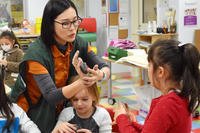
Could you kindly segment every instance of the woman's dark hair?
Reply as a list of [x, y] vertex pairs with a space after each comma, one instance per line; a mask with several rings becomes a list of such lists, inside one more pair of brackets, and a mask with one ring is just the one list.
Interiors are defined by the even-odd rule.
[[13, 31], [5, 30], [7, 31], [3, 31], [0, 36], [0, 38], [4, 37], [8, 37], [8, 39], [16, 41], [15, 42], [15, 44], [13, 46], [19, 45], [17, 46], [20, 47], [19, 43]]
[[193, 112], [199, 106], [200, 102], [200, 75], [199, 66], [200, 58], [200, 54], [198, 50], [193, 44], [189, 43], [182, 45], [181, 46], [179, 41], [170, 39], [171, 40], [159, 40], [154, 43], [150, 48], [148, 52], [148, 61], [152, 63], [153, 65], [153, 69], [155, 70], [160, 66], [168, 66], [169, 68], [169, 78], [175, 82], [179, 82], [182, 85], [181, 92], [178, 94], [182, 97], [188, 98], [189, 104], [188, 108], [190, 112]]
[[0, 109], [1, 113], [6, 120], [7, 120], [5, 125], [2, 131], [4, 132], [5, 131], [9, 131], [9, 129], [14, 120], [14, 115], [10, 107], [12, 106], [12, 104], [7, 95], [5, 92], [5, 89], [4, 82], [2, 74], [0, 74]]
[[48, 0], [50, 1], [46, 4], [43, 14], [41, 29], [41, 37], [45, 45], [49, 46], [56, 43], [56, 41], [54, 37], [55, 32], [54, 27], [54, 21], [57, 17], [59, 15], [67, 9], [71, 7], [76, 11], [77, 17], [78, 15], [77, 9], [74, 4], [71, 0]]

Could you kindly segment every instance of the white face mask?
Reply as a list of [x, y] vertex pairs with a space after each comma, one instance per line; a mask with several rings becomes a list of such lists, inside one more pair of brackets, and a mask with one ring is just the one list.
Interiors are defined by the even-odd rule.
[[11, 46], [9, 45], [2, 44], [1, 47], [3, 50], [7, 52], [8, 51], [11, 49]]

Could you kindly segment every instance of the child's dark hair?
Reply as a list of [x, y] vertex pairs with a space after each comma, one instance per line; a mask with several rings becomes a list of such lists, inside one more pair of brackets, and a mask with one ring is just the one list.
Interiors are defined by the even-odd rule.
[[[90, 95], [91, 94], [95, 99], [93, 102], [93, 105], [98, 105], [100, 99], [100, 95], [97, 87], [97, 83], [94, 83], [93, 85], [87, 88], [87, 89]], [[69, 83], [72, 83], [79, 79], [79, 76], [74, 76], [70, 79]]]
[[0, 38], [4, 37], [8, 37], [8, 39], [16, 41], [15, 42], [15, 47], [17, 45], [20, 49], [20, 45], [13, 31], [5, 30], [7, 31], [3, 31], [0, 36]]
[[7, 120], [5, 125], [2, 131], [2, 132], [7, 131], [9, 131], [9, 129], [11, 125], [14, 120], [14, 115], [10, 107], [12, 106], [12, 104], [7, 95], [5, 91], [4, 80], [2, 74], [0, 74], [0, 109], [1, 113], [6, 119]]
[[180, 83], [182, 87], [180, 92], [179, 95], [188, 99], [189, 103], [189, 104], [188, 108], [190, 112], [192, 112], [199, 106], [200, 100], [200, 74], [199, 69], [200, 55], [198, 50], [193, 44], [189, 43], [182, 45], [181, 46], [179, 41], [170, 39], [171, 40], [159, 40], [154, 43], [150, 48], [148, 52], [148, 61], [152, 63], [153, 65], [153, 70], [155, 70], [160, 66], [168, 66], [169, 68], [169, 78], [174, 81]]

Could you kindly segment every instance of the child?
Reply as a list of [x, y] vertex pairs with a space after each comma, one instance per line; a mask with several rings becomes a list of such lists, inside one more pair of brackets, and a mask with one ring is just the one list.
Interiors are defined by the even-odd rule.
[[40, 131], [37, 126], [31, 121], [23, 110], [17, 104], [11, 103], [7, 96], [5, 92], [5, 88], [3, 80], [2, 75], [0, 75], [0, 131], [1, 133], [5, 133], [9, 132], [14, 133], [22, 132], [29, 133], [40, 133]]
[[13, 32], [8, 30], [4, 31], [3, 31], [0, 36], [0, 45], [2, 50], [1, 54], [0, 63], [3, 67], [5, 67], [6, 72], [5, 79], [5, 84], [6, 84], [10, 87], [12, 87], [14, 85], [16, 78], [17, 77], [13, 75], [16, 73], [18, 73], [19, 68], [19, 64], [21, 61], [23, 57], [23, 51], [19, 48], [19, 44]]
[[120, 104], [118, 108], [115, 111], [115, 121], [118, 125], [120, 132], [127, 133], [137, 133], [141, 132], [150, 133], [191, 133], [191, 115], [194, 110], [199, 106], [200, 100], [200, 76], [199, 69], [200, 55], [198, 51], [193, 44], [188, 43], [183, 45], [175, 40], [161, 40], [154, 43], [150, 48], [148, 52], [148, 58], [149, 64], [148, 75], [152, 86], [161, 91], [163, 95], [157, 98], [153, 99], [151, 105], [149, 113], [145, 121], [144, 125], [129, 121], [127, 113], [123, 104]]
[[[68, 132], [73, 133], [77, 132], [84, 133], [111, 133], [112, 128], [111, 127], [111, 119], [109, 114], [104, 108], [97, 106], [99, 101], [99, 94], [96, 83], [91, 86], [92, 87], [86, 88], [84, 89], [75, 94], [71, 99], [72, 107], [65, 108], [60, 114], [58, 121], [55, 128], [54, 127], [53, 133], [64, 132]], [[76, 81], [79, 77], [75, 76], [76, 77], [72, 78], [72, 82]]]

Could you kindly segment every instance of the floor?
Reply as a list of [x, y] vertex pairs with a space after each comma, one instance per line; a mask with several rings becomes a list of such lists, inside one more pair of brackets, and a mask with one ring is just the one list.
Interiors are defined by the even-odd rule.
[[[151, 99], [160, 95], [160, 92], [157, 91], [150, 86], [149, 85], [141, 86], [138, 84], [139, 80], [139, 78], [138, 77], [134, 77], [132, 73], [128, 72], [124, 72], [120, 73], [116, 73], [112, 75], [112, 98], [114, 98], [117, 102], [120, 101], [128, 104], [129, 108], [135, 110], [139, 110], [138, 112], [139, 116], [138, 119], [140, 123], [143, 123], [144, 122], [144, 118], [147, 114], [147, 110], [149, 109], [149, 106]], [[100, 103], [101, 104], [106, 107], [112, 108], [116, 106], [117, 104], [112, 105], [108, 104], [107, 93], [108, 92], [107, 87], [108, 89], [106, 82], [105, 82], [100, 85], [101, 89], [101, 98], [102, 96]], [[192, 125], [192, 133], [200, 133], [200, 119], [194, 119]]]

